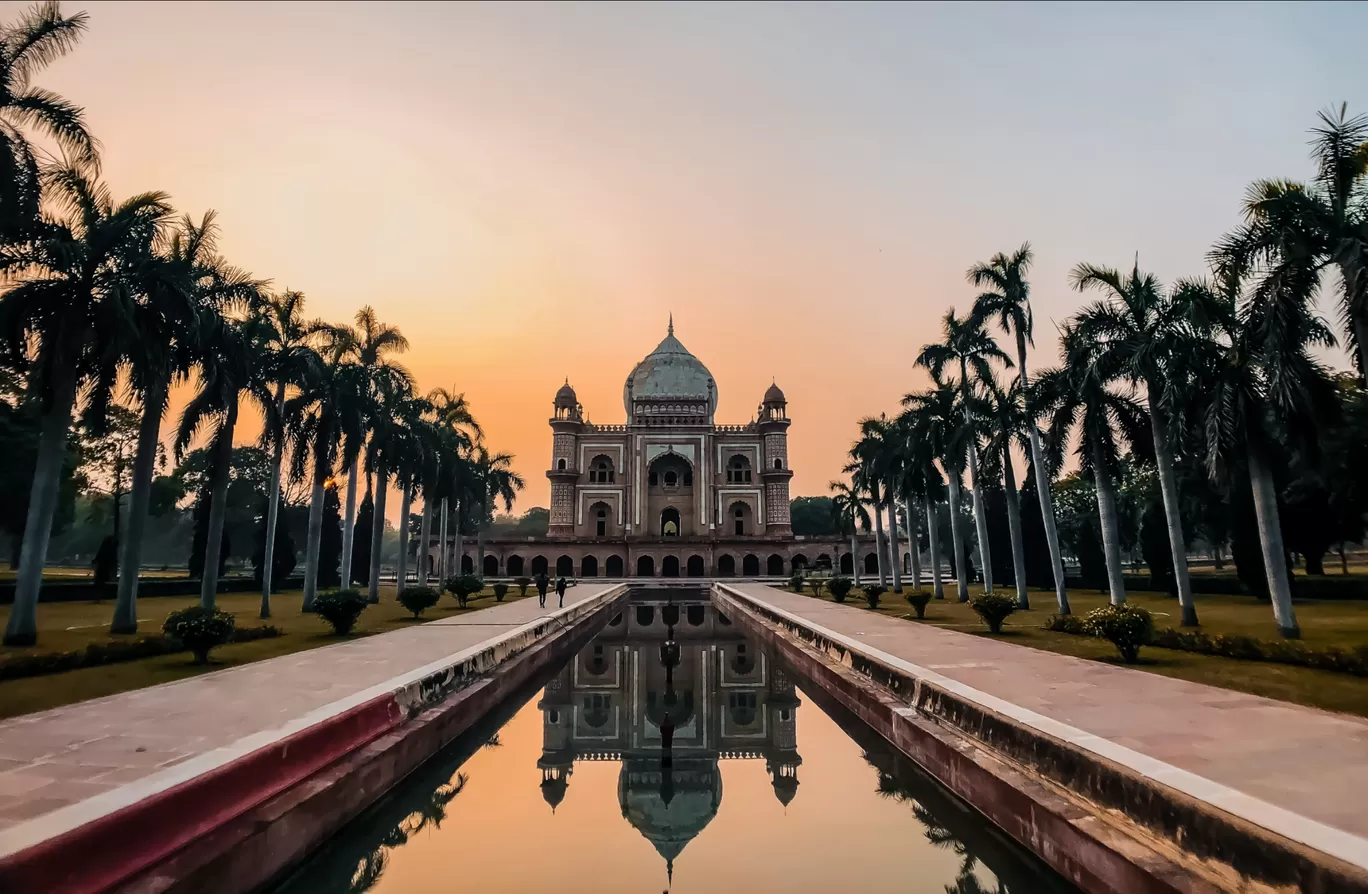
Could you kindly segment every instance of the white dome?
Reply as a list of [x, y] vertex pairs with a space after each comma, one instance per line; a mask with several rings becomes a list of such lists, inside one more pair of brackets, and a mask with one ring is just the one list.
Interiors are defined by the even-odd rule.
[[629, 420], [633, 415], [633, 400], [709, 399], [709, 416], [716, 410], [717, 390], [711, 373], [703, 363], [686, 349], [674, 335], [672, 322], [667, 335], [655, 349], [636, 365], [628, 376], [624, 388], [624, 406]]

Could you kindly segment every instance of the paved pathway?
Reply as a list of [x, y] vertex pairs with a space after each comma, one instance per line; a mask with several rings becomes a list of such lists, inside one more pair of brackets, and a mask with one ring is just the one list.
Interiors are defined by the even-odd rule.
[[[0, 846], [17, 825], [137, 781], [187, 760], [257, 734], [271, 731], [341, 700], [512, 631], [540, 617], [556, 613], [554, 592], [545, 611], [532, 597], [392, 632], [366, 637], [0, 722]], [[567, 592], [565, 608], [613, 589], [613, 585], [579, 586]]]
[[1368, 720], [1016, 645], [1000, 640], [936, 628], [759, 585], [741, 584], [728, 587], [754, 600], [1002, 700], [1329, 827], [1360, 838], [1346, 843], [1355, 851], [1368, 856], [1368, 812]]

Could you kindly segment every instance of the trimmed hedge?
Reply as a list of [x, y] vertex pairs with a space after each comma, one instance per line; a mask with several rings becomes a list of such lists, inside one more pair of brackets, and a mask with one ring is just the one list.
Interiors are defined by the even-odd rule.
[[[1294, 576], [1292, 586], [1294, 599], [1302, 600], [1368, 600], [1368, 576], [1330, 576], [1318, 577]], [[1250, 595], [1237, 578], [1230, 576], [1193, 573], [1190, 578], [1194, 594], [1217, 595]], [[1124, 574], [1126, 591], [1164, 592], [1164, 588], [1155, 588], [1148, 574]], [[1070, 589], [1089, 590], [1080, 577], [1066, 577], [1066, 584]]]
[[[19, 656], [0, 662], [0, 681], [11, 680], [43, 675], [188, 651], [185, 645], [170, 636], [150, 636], [132, 640], [91, 643], [85, 649], [58, 653]], [[257, 626], [235, 629], [230, 642], [236, 643], [280, 636], [282, 631], [273, 626]]]
[[[1201, 632], [1166, 628], [1153, 632], [1149, 645], [1156, 647], [1236, 659], [1277, 663], [1368, 677], [1368, 647], [1342, 649], [1337, 647], [1315, 648], [1293, 640], [1265, 640], [1239, 635], [1209, 635]], [[1075, 616], [1051, 616], [1042, 627], [1047, 630], [1075, 635], [1088, 635], [1083, 620]]]
[[[110, 600], [115, 599], [116, 589], [114, 583], [101, 587], [89, 581], [44, 581], [41, 593], [42, 603], [81, 601]], [[138, 585], [138, 599], [178, 596], [200, 595], [201, 584], [198, 579], [184, 578], [158, 578], [141, 578]], [[220, 579], [217, 590], [219, 594], [249, 592], [259, 592], [261, 585], [250, 577], [228, 577]], [[13, 581], [0, 582], [0, 605], [12, 604], [16, 585]], [[278, 589], [302, 589], [303, 577], [295, 576], [282, 581]]]

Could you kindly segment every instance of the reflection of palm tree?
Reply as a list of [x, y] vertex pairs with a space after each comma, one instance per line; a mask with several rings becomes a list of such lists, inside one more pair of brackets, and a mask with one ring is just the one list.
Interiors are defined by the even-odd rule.
[[359, 861], [355, 872], [350, 881], [348, 889], [349, 894], [361, 894], [372, 888], [379, 880], [387, 865], [388, 859], [388, 852], [383, 849], [378, 849], [366, 855]]
[[418, 811], [406, 818], [404, 825], [416, 819], [416, 823], [409, 826], [408, 835], [413, 836], [431, 824], [433, 828], [440, 828], [440, 823], [446, 819], [446, 809], [449, 804], [466, 786], [469, 778], [463, 773], [458, 773], [454, 782], [439, 787], [433, 791], [425, 805]]

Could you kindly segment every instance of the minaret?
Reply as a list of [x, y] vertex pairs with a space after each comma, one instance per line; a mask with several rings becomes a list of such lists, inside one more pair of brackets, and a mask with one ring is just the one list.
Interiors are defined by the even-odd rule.
[[537, 765], [542, 774], [541, 789], [543, 798], [553, 810], [564, 800], [573, 767], [574, 752], [571, 740], [571, 715], [573, 708], [570, 697], [570, 669], [567, 667], [547, 684], [537, 708], [543, 712], [543, 751]]
[[759, 475], [764, 487], [766, 517], [765, 533], [787, 537], [792, 535], [789, 493], [789, 482], [792, 476], [787, 454], [787, 430], [791, 422], [787, 416], [785, 395], [777, 385], [773, 383], [765, 393], [756, 426], [763, 439], [763, 460]]
[[579, 476], [577, 446], [580, 434], [584, 427], [582, 407], [567, 379], [555, 396], [553, 417], [549, 420], [553, 433], [553, 453], [551, 466], [546, 473], [551, 482], [551, 499], [548, 538], [572, 537], [574, 532], [574, 507], [576, 483]]
[[786, 807], [795, 797], [798, 784], [797, 769], [803, 762], [796, 749], [796, 709], [800, 703], [795, 693], [793, 683], [782, 669], [775, 667], [773, 671], [765, 706], [769, 716], [770, 739], [766, 755], [766, 768], [771, 777], [776, 798]]

